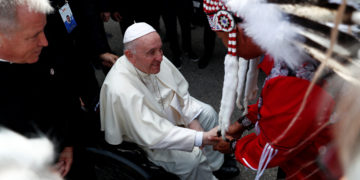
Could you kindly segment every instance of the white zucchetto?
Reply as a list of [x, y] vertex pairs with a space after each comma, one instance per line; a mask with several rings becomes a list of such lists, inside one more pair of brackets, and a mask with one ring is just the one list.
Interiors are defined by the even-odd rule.
[[123, 41], [124, 44], [128, 42], [132, 41], [145, 35], [156, 31], [153, 27], [146, 23], [142, 22], [138, 23], [135, 23], [128, 27], [126, 31], [125, 32], [124, 36]]

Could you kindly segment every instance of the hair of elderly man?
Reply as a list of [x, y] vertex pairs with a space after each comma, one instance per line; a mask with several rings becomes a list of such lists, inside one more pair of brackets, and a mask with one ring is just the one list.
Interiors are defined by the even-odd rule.
[[49, 1], [50, 0], [0, 0], [0, 32], [7, 34], [8, 33], [17, 28], [18, 24], [17, 9], [19, 6], [23, 6], [28, 8], [29, 12], [34, 12], [46, 14], [50, 13], [54, 10], [53, 9]]
[[127, 49], [128, 50], [133, 54], [136, 54], [136, 49], [137, 41], [135, 38], [135, 40], [128, 42], [124, 44], [124, 53]]

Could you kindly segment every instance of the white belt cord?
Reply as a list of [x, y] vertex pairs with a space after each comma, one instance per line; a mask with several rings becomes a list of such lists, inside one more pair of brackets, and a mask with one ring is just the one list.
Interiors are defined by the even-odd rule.
[[263, 174], [265, 170], [268, 165], [269, 162], [274, 158], [278, 151], [277, 149], [272, 148], [270, 144], [268, 142], [263, 150], [261, 157], [259, 162], [258, 169], [255, 179], [255, 180], [259, 180], [260, 178]]

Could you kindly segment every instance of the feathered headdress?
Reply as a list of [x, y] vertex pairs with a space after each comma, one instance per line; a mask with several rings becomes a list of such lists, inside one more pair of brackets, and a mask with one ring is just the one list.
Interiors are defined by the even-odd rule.
[[63, 180], [59, 173], [53, 169], [52, 165], [51, 165], [55, 157], [54, 149], [54, 145], [50, 141], [50, 140], [44, 137], [34, 138], [30, 139], [10, 130], [0, 126], [0, 179], [12, 179], [43, 180]]
[[[238, 62], [236, 55], [236, 28], [242, 28], [247, 36], [248, 36], [267, 53], [273, 57], [275, 61], [285, 61], [291, 69], [301, 64], [305, 61], [313, 60], [317, 60], [322, 63], [318, 71], [315, 75], [314, 80], [318, 79], [325, 66], [330, 67], [331, 71], [325, 72], [335, 72], [348, 80], [357, 81], [344, 68], [344, 64], [350, 63], [359, 65], [357, 61], [360, 47], [358, 30], [360, 22], [359, 4], [353, 1], [350, 2], [335, 0], [224, 0], [204, 0], [204, 10], [207, 15], [211, 28], [215, 31], [220, 31], [229, 32], [228, 53], [225, 58], [225, 71], [223, 91], [219, 116], [219, 122], [223, 137], [230, 123], [230, 117], [234, 108], [235, 100], [239, 108], [241, 107], [239, 99], [242, 97], [243, 82], [246, 81], [245, 91], [255, 92], [256, 87], [249, 84], [251, 80], [244, 76], [252, 74], [243, 70], [248, 68], [240, 64], [247, 64], [240, 58]], [[246, 104], [248, 98], [244, 98], [244, 107]], [[251, 76], [258, 78], [255, 74]]]

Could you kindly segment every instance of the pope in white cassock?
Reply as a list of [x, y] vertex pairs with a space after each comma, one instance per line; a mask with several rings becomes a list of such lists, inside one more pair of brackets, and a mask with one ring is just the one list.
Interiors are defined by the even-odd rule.
[[162, 53], [162, 43], [159, 34], [149, 25], [145, 23], [135, 23], [126, 30], [124, 37], [124, 55], [118, 59], [108, 74], [101, 89], [100, 101], [101, 113], [101, 127], [105, 134], [105, 138], [108, 143], [116, 145], [126, 141], [136, 143], [147, 152], [149, 160], [184, 179], [216, 179], [212, 172], [218, 170], [224, 162], [223, 154], [213, 151], [211, 146], [205, 146], [202, 150], [198, 147], [213, 144], [209, 140], [209, 136], [216, 136], [218, 115], [212, 107], [199, 101], [191, 96], [188, 91], [188, 84], [182, 75]]

